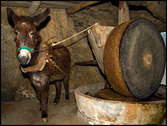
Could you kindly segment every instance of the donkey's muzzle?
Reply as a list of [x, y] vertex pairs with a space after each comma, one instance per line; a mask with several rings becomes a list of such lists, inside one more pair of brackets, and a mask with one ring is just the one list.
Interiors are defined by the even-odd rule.
[[31, 54], [29, 50], [25, 49], [21, 49], [19, 55], [18, 54], [18, 59], [21, 65], [25, 65], [29, 64], [29, 63], [31, 59]]
[[26, 65], [28, 62], [29, 58], [25, 56], [23, 56], [19, 58], [19, 62], [23, 65]]

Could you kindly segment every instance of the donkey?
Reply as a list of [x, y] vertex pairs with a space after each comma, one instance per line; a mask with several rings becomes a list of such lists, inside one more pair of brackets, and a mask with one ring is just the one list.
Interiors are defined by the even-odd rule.
[[[52, 82], [53, 83], [55, 84], [56, 92], [56, 96], [54, 102], [57, 103], [59, 102], [61, 93], [61, 82], [63, 82], [65, 91], [65, 97], [68, 101], [69, 97], [69, 86], [68, 81], [69, 83], [70, 69], [71, 60], [69, 51], [66, 47], [62, 46], [60, 46], [56, 48], [51, 47], [47, 50], [49, 55], [50, 55], [52, 60], [44, 65], [44, 68], [40, 71], [32, 71], [27, 72], [28, 75], [31, 82], [32, 86], [36, 92], [36, 95], [40, 103], [40, 108], [42, 121], [46, 123], [48, 115], [47, 110], [47, 109], [49, 90], [49, 86]], [[35, 66], [38, 62], [38, 57], [39, 59], [41, 52], [39, 51], [42, 43], [42, 39], [40, 35], [39, 34], [38, 28], [40, 25], [40, 23], [45, 21], [50, 11], [51, 10], [47, 9], [42, 13], [32, 17], [26, 16], [17, 16], [11, 8], [7, 8], [7, 14], [9, 21], [11, 20], [14, 24], [14, 31], [16, 35], [16, 47], [17, 57], [19, 61], [20, 65], [23, 69]], [[53, 66], [52, 62], [56, 63], [56, 67], [54, 66]]]

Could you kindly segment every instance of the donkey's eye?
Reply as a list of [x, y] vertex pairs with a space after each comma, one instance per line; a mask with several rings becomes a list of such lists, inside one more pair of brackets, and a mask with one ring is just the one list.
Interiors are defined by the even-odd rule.
[[18, 33], [19, 32], [15, 31], [15, 34], [18, 35]]
[[30, 32], [30, 34], [32, 37], [35, 33], [36, 32]]

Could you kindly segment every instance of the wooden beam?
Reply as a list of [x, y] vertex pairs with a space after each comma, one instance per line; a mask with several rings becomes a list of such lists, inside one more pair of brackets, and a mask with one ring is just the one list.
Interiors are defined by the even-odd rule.
[[41, 1], [42, 4], [48, 4], [58, 6], [64, 6], [64, 8], [69, 8], [75, 6], [79, 3], [79, 1], [75, 2], [75, 3], [71, 1]]
[[[68, 9], [72, 7], [77, 5], [77, 4], [81, 2], [66, 1], [68, 2], [64, 1], [41, 1], [40, 9], [41, 8], [55, 8], [64, 9]], [[14, 7], [24, 7], [29, 8], [31, 4], [31, 2], [27, 1], [1, 1], [1, 6]]]
[[145, 4], [148, 9], [152, 12], [153, 16], [159, 19], [160, 21], [165, 22], [166, 22], [166, 1], [145, 1]]
[[129, 21], [130, 20], [129, 13], [129, 9], [128, 5], [126, 1], [119, 1], [119, 5], [118, 14], [118, 25], [126, 21]]
[[72, 14], [90, 5], [100, 2], [101, 1], [85, 1], [87, 2], [84, 1], [82, 2], [81, 2], [75, 6], [67, 10], [67, 14]]
[[26, 1], [1, 1], [1, 6], [15, 7], [29, 7], [31, 3]]

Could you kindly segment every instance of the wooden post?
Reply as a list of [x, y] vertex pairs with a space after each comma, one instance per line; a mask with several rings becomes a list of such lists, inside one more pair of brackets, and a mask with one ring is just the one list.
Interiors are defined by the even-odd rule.
[[32, 1], [29, 7], [28, 11], [30, 15], [32, 15], [36, 13], [38, 9], [41, 4], [41, 1]]
[[129, 9], [128, 5], [126, 1], [119, 1], [119, 5], [118, 16], [118, 25], [126, 21], [129, 21], [130, 20], [129, 13]]

